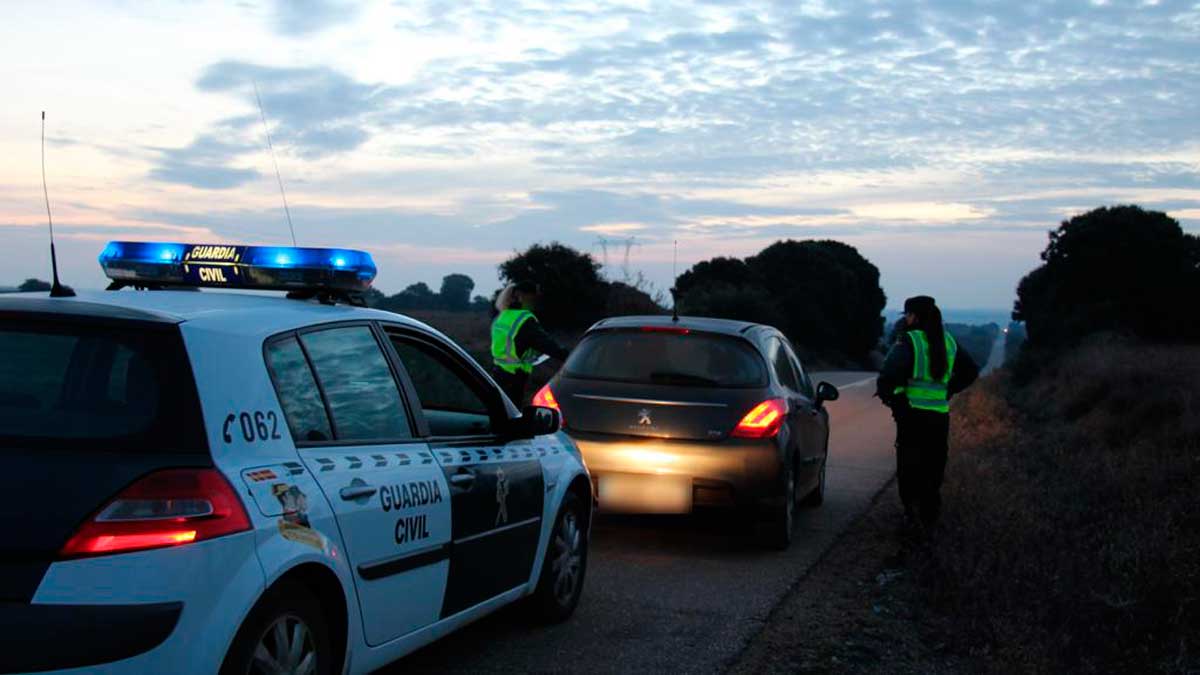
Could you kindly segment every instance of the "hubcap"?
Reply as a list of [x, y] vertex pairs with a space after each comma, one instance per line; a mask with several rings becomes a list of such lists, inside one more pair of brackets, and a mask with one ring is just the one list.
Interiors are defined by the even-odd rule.
[[248, 671], [248, 675], [308, 675], [316, 672], [317, 656], [311, 632], [305, 622], [298, 617], [288, 614], [279, 617], [265, 630], [256, 647]]
[[561, 517], [554, 536], [554, 546], [551, 570], [553, 577], [553, 590], [556, 601], [563, 606], [569, 605], [573, 600], [579, 584], [582, 567], [582, 534], [575, 512], [568, 510]]

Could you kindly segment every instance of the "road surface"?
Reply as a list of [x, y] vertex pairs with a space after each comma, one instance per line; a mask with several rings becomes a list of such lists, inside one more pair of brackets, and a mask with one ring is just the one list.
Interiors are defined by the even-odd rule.
[[587, 577], [579, 609], [569, 621], [555, 626], [534, 626], [514, 609], [504, 610], [439, 641], [380, 672], [388, 675], [412, 672], [715, 672], [729, 664], [761, 626], [773, 607], [891, 478], [894, 472], [893, 425], [887, 410], [871, 397], [874, 390], [872, 373], [816, 373], [841, 387], [842, 399], [831, 404], [831, 441], [826, 500], [821, 508], [798, 512], [796, 540], [787, 552], [764, 551], [738, 524], [719, 517], [599, 517], [595, 523]]
[[997, 336], [991, 351], [987, 362], [982, 369], [982, 374], [988, 374], [997, 369], [1003, 366], [1006, 355], [1006, 340], [1007, 334], [1001, 331]]

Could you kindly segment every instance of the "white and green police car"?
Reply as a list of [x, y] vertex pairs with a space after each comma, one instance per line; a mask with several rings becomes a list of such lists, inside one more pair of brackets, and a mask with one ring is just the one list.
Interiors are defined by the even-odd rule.
[[[589, 475], [554, 410], [532, 407], [519, 412], [471, 357], [440, 333], [413, 319], [356, 305], [376, 272], [369, 254], [350, 250], [113, 242], [100, 257], [111, 289], [69, 297], [17, 294], [0, 297], [0, 635], [0, 672], [61, 671], [96, 673], [361, 673], [380, 667], [502, 606], [522, 600], [548, 621], [566, 619], [578, 603], [586, 566], [592, 501]], [[288, 290], [289, 296], [196, 290], [196, 286]]]

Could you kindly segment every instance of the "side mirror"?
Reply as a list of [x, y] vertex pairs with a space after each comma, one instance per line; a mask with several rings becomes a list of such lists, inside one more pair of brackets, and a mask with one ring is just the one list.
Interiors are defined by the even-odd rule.
[[561, 415], [558, 410], [546, 407], [529, 405], [523, 408], [521, 417], [513, 421], [515, 435], [521, 438], [529, 438], [557, 433], [561, 427]]
[[826, 381], [823, 381], [818, 384], [816, 391], [816, 401], [817, 406], [826, 401], [835, 401], [839, 399], [840, 395], [838, 388]]

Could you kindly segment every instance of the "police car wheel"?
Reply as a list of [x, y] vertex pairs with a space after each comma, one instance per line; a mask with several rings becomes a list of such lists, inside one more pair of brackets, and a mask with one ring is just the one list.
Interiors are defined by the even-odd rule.
[[785, 550], [790, 547], [794, 525], [794, 518], [796, 503], [795, 471], [793, 463], [787, 463], [782, 480], [783, 484], [783, 494], [768, 514], [765, 524], [765, 542], [769, 547], [779, 550]]
[[274, 590], [256, 606], [239, 631], [221, 669], [221, 675], [331, 675], [335, 670], [330, 662], [332, 652], [329, 634], [319, 603], [311, 593], [296, 585]]
[[800, 501], [802, 506], [810, 508], [818, 507], [823, 503], [826, 484], [826, 474], [828, 457], [822, 463], [817, 486], [807, 495]]
[[547, 622], [559, 622], [565, 620], [574, 612], [579, 600], [586, 572], [588, 548], [585, 514], [579, 499], [574, 493], [568, 493], [564, 499], [550, 536], [545, 558], [536, 589], [529, 603], [536, 619]]

